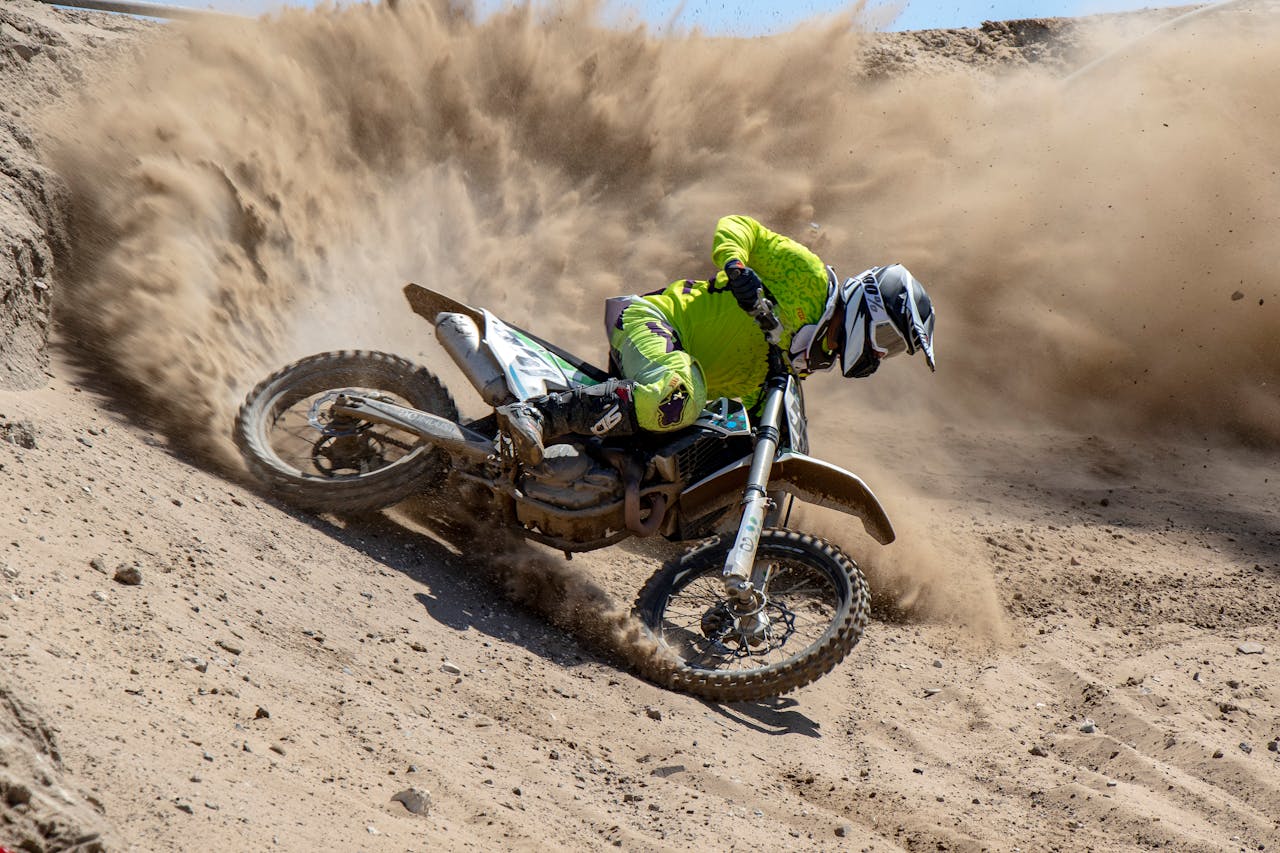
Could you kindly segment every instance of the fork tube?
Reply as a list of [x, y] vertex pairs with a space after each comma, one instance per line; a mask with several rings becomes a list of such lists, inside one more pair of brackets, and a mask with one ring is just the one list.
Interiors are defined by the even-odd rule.
[[752, 570], [764, 519], [770, 503], [767, 493], [767, 486], [780, 439], [779, 426], [787, 381], [785, 376], [771, 378], [767, 386], [766, 399], [758, 428], [752, 462], [742, 502], [743, 512], [735, 543], [726, 560], [723, 576], [728, 588], [739, 595], [749, 595]]

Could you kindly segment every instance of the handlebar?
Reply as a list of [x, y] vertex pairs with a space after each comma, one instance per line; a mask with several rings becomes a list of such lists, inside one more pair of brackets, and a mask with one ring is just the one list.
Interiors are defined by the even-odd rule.
[[766, 338], [770, 345], [776, 346], [780, 343], [783, 330], [780, 322], [774, 313], [773, 305], [764, 295], [763, 290], [758, 290], [755, 303], [748, 311], [764, 333]]

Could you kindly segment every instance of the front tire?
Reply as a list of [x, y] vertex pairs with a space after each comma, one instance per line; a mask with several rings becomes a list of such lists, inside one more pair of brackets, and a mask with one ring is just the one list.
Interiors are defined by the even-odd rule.
[[733, 628], [733, 615], [720, 577], [734, 536], [724, 534], [701, 544], [655, 573], [639, 594], [634, 610], [648, 633], [663, 653], [645, 667], [645, 676], [666, 687], [718, 701], [742, 701], [772, 698], [810, 683], [833, 669], [860, 640], [868, 620], [870, 591], [856, 563], [835, 546], [811, 535], [780, 529], [766, 529], [760, 538], [757, 560], [772, 564], [765, 588], [770, 627], [763, 640], [748, 644]]
[[457, 421], [458, 411], [446, 389], [431, 373], [400, 357], [374, 351], [340, 351], [318, 354], [296, 361], [266, 378], [249, 393], [236, 418], [235, 441], [251, 471], [275, 493], [292, 504], [308, 510], [358, 513], [387, 507], [415, 493], [440, 488], [448, 477], [447, 456], [423, 442], [418, 436], [386, 425], [333, 417], [326, 407], [341, 390], [386, 396], [394, 402]]

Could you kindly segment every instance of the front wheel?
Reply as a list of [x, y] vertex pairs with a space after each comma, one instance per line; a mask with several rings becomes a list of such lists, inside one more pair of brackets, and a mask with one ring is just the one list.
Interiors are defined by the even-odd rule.
[[667, 687], [719, 701], [757, 700], [777, 696], [810, 683], [833, 669], [861, 638], [868, 619], [870, 591], [857, 565], [836, 546], [810, 535], [779, 529], [766, 529], [760, 537], [757, 563], [767, 565], [763, 609], [749, 631], [726, 594], [721, 576], [734, 536], [722, 535], [703, 543], [656, 572], [639, 594], [635, 607], [637, 615], [663, 653], [646, 667], [646, 676]]
[[448, 458], [413, 434], [389, 426], [334, 414], [330, 408], [342, 393], [371, 396], [457, 421], [458, 411], [446, 389], [431, 373], [402, 358], [374, 351], [343, 351], [318, 354], [294, 362], [265, 379], [249, 393], [237, 416], [235, 440], [252, 472], [281, 497], [302, 508], [319, 511], [362, 512], [391, 505], [415, 493], [440, 488], [448, 476]]

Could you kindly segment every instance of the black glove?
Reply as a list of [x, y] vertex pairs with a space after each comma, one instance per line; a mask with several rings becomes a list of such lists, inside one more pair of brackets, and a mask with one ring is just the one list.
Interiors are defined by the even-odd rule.
[[725, 264], [724, 269], [727, 276], [730, 289], [741, 308], [749, 312], [754, 308], [763, 288], [763, 283], [757, 273], [737, 259], [732, 259]]

